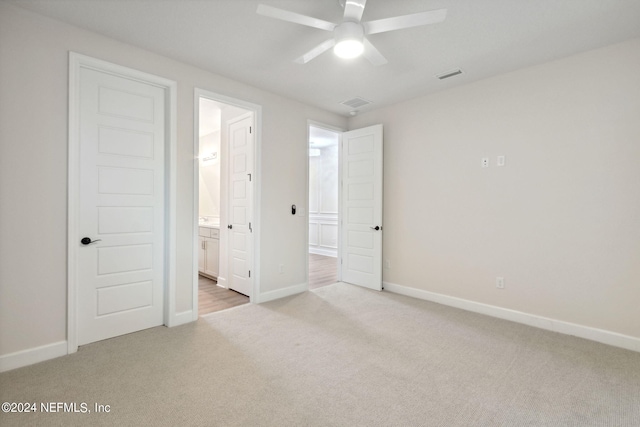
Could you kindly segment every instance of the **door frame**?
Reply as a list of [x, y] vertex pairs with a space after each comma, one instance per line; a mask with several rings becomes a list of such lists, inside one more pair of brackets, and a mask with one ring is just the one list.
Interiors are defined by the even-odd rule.
[[339, 184], [338, 195], [338, 227], [337, 256], [338, 260], [337, 271], [337, 278], [338, 282], [342, 280], [342, 270], [339, 263], [341, 258], [342, 240], [342, 177], [342, 161], [343, 157], [342, 148], [342, 134], [347, 131], [341, 128], [329, 125], [309, 119], [307, 121], [306, 154], [306, 184], [305, 191], [306, 197], [305, 201], [306, 211], [306, 223], [305, 246], [306, 256], [305, 269], [306, 285], [305, 290], [309, 291], [309, 195], [310, 172], [309, 163], [309, 151], [310, 127], [315, 127], [335, 132], [339, 134], [338, 151], [338, 180]]
[[70, 51], [69, 56], [68, 152], [68, 165], [67, 278], [67, 354], [75, 353], [78, 349], [77, 323], [78, 295], [77, 261], [79, 248], [77, 244], [79, 230], [80, 146], [79, 130], [80, 124], [80, 72], [82, 67], [160, 87], [165, 91], [165, 195], [164, 252], [164, 298], [163, 321], [165, 326], [174, 326], [184, 322], [179, 320], [175, 309], [176, 301], [175, 295], [176, 281], [176, 238], [177, 234], [176, 221], [177, 115], [177, 82], [165, 78]]
[[[262, 129], [262, 106], [246, 101], [196, 87], [194, 91], [194, 128], [193, 149], [194, 155], [193, 178], [193, 213], [192, 217], [193, 225], [193, 282], [192, 286], [193, 302], [193, 321], [198, 320], [198, 250], [199, 184], [199, 99], [204, 98], [244, 109], [253, 113], [255, 130], [253, 146], [253, 182], [254, 180], [252, 207], [252, 227], [254, 231], [251, 236], [254, 244], [250, 245], [251, 253], [250, 257], [251, 261], [249, 268], [253, 273], [250, 279], [252, 292], [250, 296], [250, 303], [259, 303], [260, 287], [260, 232], [261, 170], [260, 166]], [[227, 263], [229, 253], [227, 248], [225, 260], [221, 261]], [[221, 140], [221, 153], [224, 142]], [[224, 209], [228, 208], [226, 200]], [[226, 125], [222, 122], [221, 127]]]

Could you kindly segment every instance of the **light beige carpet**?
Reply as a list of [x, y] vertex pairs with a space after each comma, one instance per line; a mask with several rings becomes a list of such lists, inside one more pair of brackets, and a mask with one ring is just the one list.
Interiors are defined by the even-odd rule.
[[77, 354], [0, 374], [0, 400], [20, 402], [86, 402], [91, 410], [95, 403], [110, 405], [110, 414], [52, 413], [0, 414], [1, 426], [23, 425], [292, 426], [640, 426], [640, 354], [629, 351], [384, 292], [380, 293], [339, 283], [300, 295], [260, 305], [246, 305], [211, 315], [195, 323], [170, 329], [160, 327], [82, 347]]

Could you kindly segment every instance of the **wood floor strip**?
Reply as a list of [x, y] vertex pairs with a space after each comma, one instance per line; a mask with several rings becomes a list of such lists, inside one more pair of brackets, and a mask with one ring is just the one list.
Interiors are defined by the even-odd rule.
[[198, 286], [199, 286], [198, 295], [198, 314], [202, 315], [234, 307], [240, 305], [245, 304], [249, 302], [249, 297], [228, 289], [223, 288], [217, 285], [216, 281], [210, 279], [199, 275]]
[[337, 282], [337, 270], [338, 266], [336, 257], [331, 257], [314, 254], [309, 254], [309, 289], [313, 290], [323, 286], [331, 285]]
[[[238, 306], [249, 302], [249, 297], [228, 289], [218, 286], [216, 281], [199, 275], [198, 287], [198, 314], [202, 315]], [[320, 287], [333, 284], [337, 282], [337, 258], [324, 256], [315, 254], [309, 254], [309, 289], [316, 289]]]

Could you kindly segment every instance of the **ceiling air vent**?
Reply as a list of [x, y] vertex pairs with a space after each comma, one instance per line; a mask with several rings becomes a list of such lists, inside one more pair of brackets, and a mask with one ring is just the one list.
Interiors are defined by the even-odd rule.
[[354, 97], [354, 98], [346, 100], [339, 104], [344, 105], [353, 109], [357, 109], [358, 108], [372, 103], [373, 102], [358, 97]]
[[438, 79], [443, 80], [457, 75], [462, 74], [462, 71], [460, 69], [456, 69], [436, 76]]

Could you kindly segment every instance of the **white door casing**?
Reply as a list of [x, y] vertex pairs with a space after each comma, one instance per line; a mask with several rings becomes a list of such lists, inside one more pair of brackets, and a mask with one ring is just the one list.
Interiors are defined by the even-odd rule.
[[342, 281], [377, 290], [382, 290], [382, 230], [383, 164], [383, 125], [376, 125], [369, 127], [345, 132], [342, 137], [342, 143], [341, 230], [341, 273]]
[[[175, 237], [175, 224], [167, 217], [175, 210], [170, 206], [175, 190], [173, 178], [168, 176], [175, 166], [173, 153], [175, 140], [174, 113], [175, 82], [77, 54], [70, 53], [69, 219], [69, 263], [68, 352], [75, 352], [80, 345], [164, 324], [171, 324], [173, 300], [164, 293], [173, 289], [175, 272], [169, 244]], [[89, 244], [80, 243], [83, 237], [96, 241]]]
[[252, 264], [253, 230], [252, 218], [253, 206], [253, 185], [254, 175], [253, 171], [254, 121], [253, 112], [238, 118], [228, 123], [229, 161], [228, 166], [229, 176], [228, 183], [229, 187], [228, 222], [226, 231], [228, 235], [228, 288], [252, 297], [252, 283], [250, 269]]

